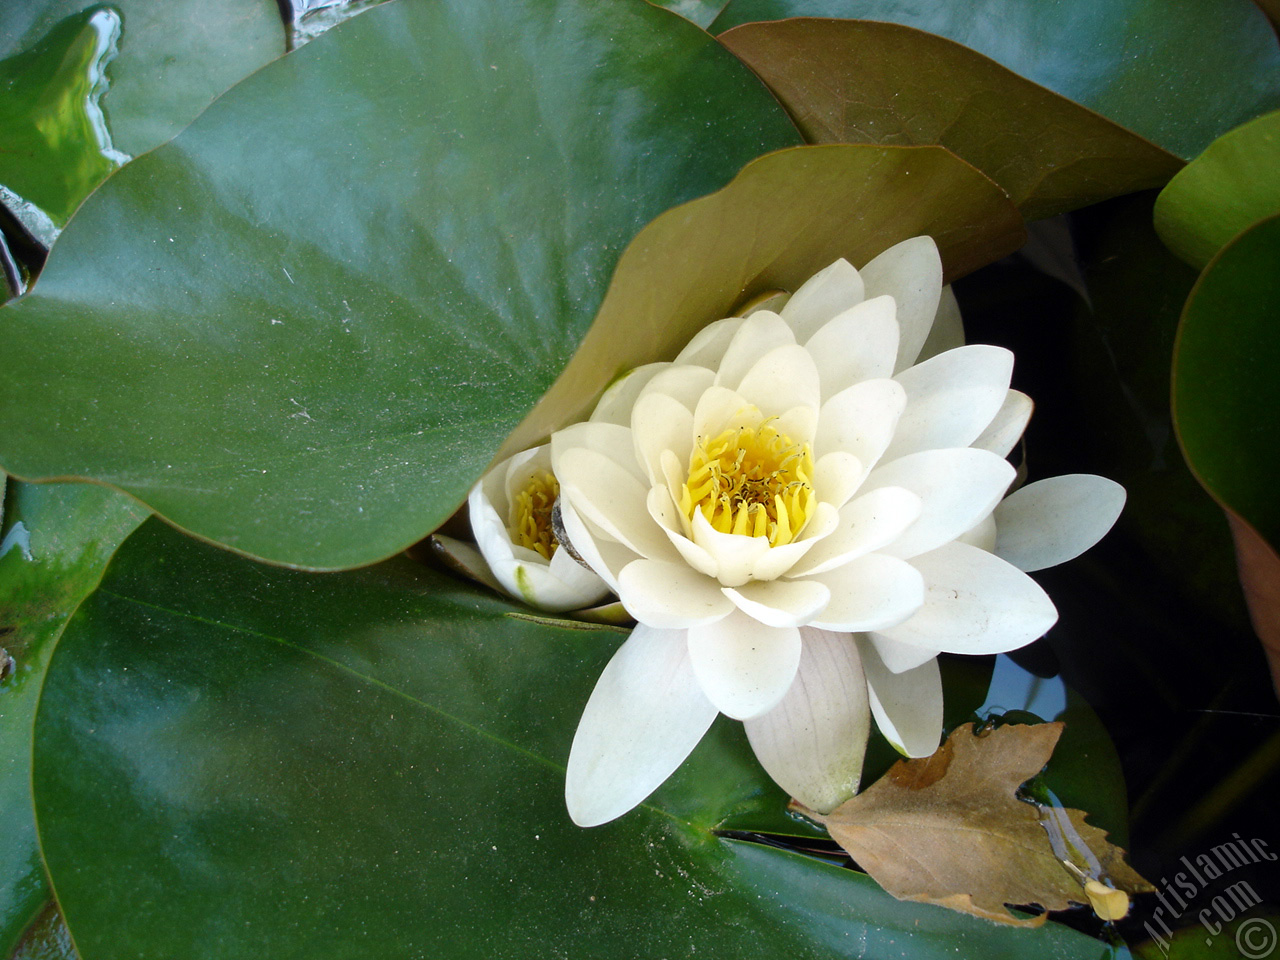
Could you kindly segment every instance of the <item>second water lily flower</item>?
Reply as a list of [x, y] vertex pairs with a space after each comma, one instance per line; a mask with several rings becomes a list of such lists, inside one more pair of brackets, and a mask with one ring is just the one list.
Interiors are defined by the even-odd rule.
[[551, 470], [549, 444], [517, 454], [490, 469], [471, 491], [468, 502], [472, 530], [479, 550], [491, 573], [507, 592], [537, 608], [550, 611], [565, 611], [586, 608], [602, 600], [609, 592], [609, 585], [560, 548], [552, 528], [552, 510], [560, 489]]
[[1009, 387], [1014, 357], [1002, 347], [958, 346], [917, 362], [937, 315], [959, 322], [932, 239], [920, 237], [898, 244], [858, 270], [841, 260], [806, 282], [776, 313], [766, 310], [709, 324], [672, 362], [643, 366], [607, 391], [590, 419], [553, 435], [550, 460], [561, 485], [561, 517], [574, 548], [613, 589], [639, 624], [605, 669], [585, 709], [571, 752], [565, 792], [570, 814], [580, 826], [607, 822], [641, 801], [681, 764], [719, 712], [742, 721], [763, 768], [785, 789], [813, 810], [830, 811], [856, 790], [871, 715], [900, 751], [925, 756], [938, 747], [943, 712], [938, 652], [985, 654], [1012, 650], [1040, 637], [1057, 619], [1053, 603], [1025, 571], [1059, 563], [1089, 547], [1111, 527], [1125, 498], [1117, 484], [1092, 476], [1061, 477], [1028, 486], [1001, 503], [1016, 474], [1006, 459], [1031, 415], [1031, 401]]

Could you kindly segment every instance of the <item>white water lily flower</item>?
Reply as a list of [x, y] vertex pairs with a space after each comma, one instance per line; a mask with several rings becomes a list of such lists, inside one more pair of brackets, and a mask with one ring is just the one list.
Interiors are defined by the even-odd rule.
[[579, 609], [596, 604], [609, 594], [610, 586], [559, 547], [552, 530], [551, 513], [559, 488], [551, 469], [549, 444], [516, 455], [492, 468], [471, 491], [468, 502], [471, 523], [478, 549], [498, 582], [512, 595], [546, 611], [563, 611]]
[[1057, 619], [1052, 601], [1024, 571], [1062, 562], [1096, 542], [1116, 520], [1124, 495], [1120, 486], [1096, 476], [1061, 477], [1028, 486], [1001, 503], [1016, 473], [1005, 457], [1020, 437], [1032, 410], [1028, 397], [1009, 388], [1013, 355], [994, 345], [958, 346], [916, 363], [923, 346], [963, 343], [957, 310], [932, 239], [922, 236], [896, 245], [859, 270], [840, 260], [808, 281], [778, 309], [712, 322], [671, 362], [643, 366], [606, 391], [590, 420], [554, 434], [551, 446], [565, 529], [576, 550], [610, 585], [639, 624], [606, 667], [584, 711], [569, 757], [565, 796], [572, 819], [584, 827], [612, 820], [641, 801], [681, 764], [719, 712], [743, 721], [763, 768], [789, 793], [814, 810], [829, 811], [857, 790], [870, 715], [900, 751], [928, 756], [939, 744], [943, 711], [937, 653], [989, 654], [1012, 650], [1040, 637]]

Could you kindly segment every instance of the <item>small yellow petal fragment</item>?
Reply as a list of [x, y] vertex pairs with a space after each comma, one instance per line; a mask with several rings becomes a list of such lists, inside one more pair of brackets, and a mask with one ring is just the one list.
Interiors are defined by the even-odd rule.
[[1096, 915], [1104, 921], [1111, 922], [1123, 919], [1128, 914], [1130, 902], [1128, 894], [1124, 891], [1110, 887], [1096, 879], [1090, 879], [1085, 883], [1084, 890]]
[[728, 429], [713, 438], [700, 440], [691, 454], [688, 478], [682, 489], [680, 508], [691, 522], [697, 510], [717, 532], [767, 538], [773, 547], [792, 542], [803, 530], [814, 510], [815, 498], [811, 480], [813, 473], [812, 454], [808, 444], [798, 444], [773, 426], [770, 419], [764, 419], [756, 426], [744, 426]]
[[531, 477], [525, 487], [517, 496], [513, 505], [511, 528], [514, 540], [521, 546], [534, 551], [549, 561], [559, 545], [553, 532], [551, 520], [552, 510], [559, 491], [558, 482], [551, 473], [545, 472]]

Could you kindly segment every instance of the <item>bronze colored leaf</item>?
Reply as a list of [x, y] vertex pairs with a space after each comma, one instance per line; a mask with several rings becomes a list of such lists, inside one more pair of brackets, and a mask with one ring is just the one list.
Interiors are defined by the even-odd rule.
[[808, 141], [816, 143], [940, 144], [974, 165], [1004, 188], [1027, 219], [1039, 219], [1141, 189], [1160, 186], [1181, 168], [1183, 161], [1116, 123], [1021, 76], [985, 56], [952, 40], [895, 23], [801, 18], [744, 24], [723, 33], [718, 39], [759, 75], [785, 106]]
[[957, 729], [931, 758], [899, 761], [881, 780], [821, 820], [838, 843], [887, 891], [899, 899], [932, 903], [1001, 923], [1037, 927], [1045, 917], [1019, 918], [1006, 905], [1038, 904], [1050, 911], [1089, 901], [1084, 886], [1088, 880], [1107, 880], [1111, 888], [1132, 892], [1152, 889], [1146, 881], [1124, 863], [1122, 850], [1107, 842], [1105, 832], [1085, 823], [1083, 811], [1054, 809], [1056, 823], [1042, 824], [1042, 807], [1016, 798], [1019, 785], [1038, 774], [1050, 757], [1064, 726], [1060, 723], [1007, 725], [978, 736], [970, 723]]

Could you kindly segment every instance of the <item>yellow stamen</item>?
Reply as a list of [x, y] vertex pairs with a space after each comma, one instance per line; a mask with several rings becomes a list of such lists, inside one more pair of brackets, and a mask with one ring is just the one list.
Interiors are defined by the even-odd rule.
[[551, 517], [553, 507], [559, 491], [558, 482], [552, 473], [546, 472], [532, 476], [522, 491], [517, 495], [512, 511], [512, 529], [519, 545], [535, 551], [549, 561], [559, 545], [552, 528]]
[[814, 506], [812, 455], [808, 444], [797, 444], [774, 427], [769, 419], [756, 426], [731, 428], [712, 439], [700, 439], [691, 455], [688, 478], [682, 489], [680, 507], [690, 521], [697, 509], [718, 532], [768, 538], [772, 547], [789, 543], [802, 531]]

